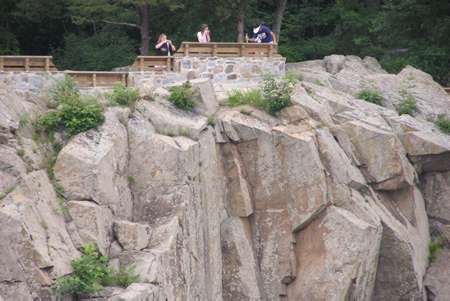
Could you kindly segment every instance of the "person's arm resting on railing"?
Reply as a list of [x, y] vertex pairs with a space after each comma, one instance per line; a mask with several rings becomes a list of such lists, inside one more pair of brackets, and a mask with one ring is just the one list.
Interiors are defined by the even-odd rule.
[[274, 31], [271, 31], [271, 35], [273, 40], [272, 43], [275, 45], [277, 45], [277, 40], [276, 35], [272, 32]]

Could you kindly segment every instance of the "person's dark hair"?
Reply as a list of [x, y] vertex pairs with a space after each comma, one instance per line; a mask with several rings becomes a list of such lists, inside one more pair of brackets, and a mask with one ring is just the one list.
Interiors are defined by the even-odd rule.
[[255, 28], [256, 28], [260, 26], [261, 25], [265, 25], [265, 22], [263, 20], [259, 19], [258, 18], [255, 22], [254, 26], [252, 27]]
[[200, 28], [200, 31], [202, 32], [209, 26], [206, 24], [202, 24]]

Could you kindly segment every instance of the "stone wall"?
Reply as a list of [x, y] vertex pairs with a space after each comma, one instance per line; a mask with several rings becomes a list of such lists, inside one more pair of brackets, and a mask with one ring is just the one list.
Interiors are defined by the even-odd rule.
[[181, 57], [175, 59], [175, 70], [186, 76], [188, 79], [203, 78], [208, 78], [219, 81], [228, 80], [250, 79], [253, 78], [260, 77], [265, 74], [282, 75], [285, 71], [285, 58], [281, 57], [232, 57], [228, 58], [214, 57]]
[[148, 71], [144, 72], [129, 72], [129, 83], [134, 86], [139, 87], [146, 83], [151, 83], [155, 87], [165, 86], [173, 84], [177, 82], [182, 82], [187, 80], [186, 74], [182, 74], [177, 72], [155, 71]]

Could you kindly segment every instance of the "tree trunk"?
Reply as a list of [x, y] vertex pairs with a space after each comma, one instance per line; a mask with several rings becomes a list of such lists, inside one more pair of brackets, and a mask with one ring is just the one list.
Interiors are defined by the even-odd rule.
[[245, 17], [247, 2], [247, 0], [240, 0], [239, 3], [237, 21], [237, 30], [238, 34], [237, 37], [237, 41], [241, 43], [244, 42], [245, 21]]
[[277, 5], [275, 14], [274, 18], [273, 31], [278, 40], [279, 40], [279, 36], [280, 34], [282, 21], [283, 17], [286, 7], [287, 0], [277, 0], [276, 3]]
[[140, 28], [141, 41], [140, 54], [143, 55], [148, 55], [149, 51], [149, 44], [150, 40], [149, 33], [149, 4], [147, 3], [143, 3], [139, 8], [139, 12], [141, 24], [139, 28]]

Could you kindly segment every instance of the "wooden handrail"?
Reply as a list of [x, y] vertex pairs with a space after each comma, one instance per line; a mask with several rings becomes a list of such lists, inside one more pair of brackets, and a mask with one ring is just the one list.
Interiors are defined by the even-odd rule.
[[162, 70], [173, 71], [173, 64], [174, 58], [170, 56], [137, 56], [135, 61], [130, 67], [130, 71], [141, 71], [141, 72], [145, 71]]
[[53, 56], [46, 56], [28, 55], [1, 55], [0, 57], [5, 58], [22, 58], [39, 59], [48, 58], [53, 59]]
[[176, 56], [202, 56], [225, 57], [266, 57], [279, 56], [277, 53], [277, 46], [272, 44], [256, 43], [241, 43], [219, 42], [202, 43], [196, 42], [183, 42], [176, 53]]
[[65, 74], [73, 78], [76, 83], [81, 87], [110, 87], [116, 84], [121, 83], [127, 86], [128, 84], [128, 72], [115, 71], [109, 72], [111, 71], [64, 71], [64, 75]]
[[0, 57], [0, 72], [7, 71], [23, 71], [27, 72], [32, 71], [46, 71], [48, 72], [53, 71], [57, 71], [57, 69], [53, 63], [53, 56], [41, 56], [25, 55], [5, 55]]

